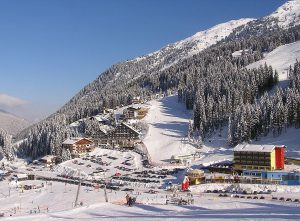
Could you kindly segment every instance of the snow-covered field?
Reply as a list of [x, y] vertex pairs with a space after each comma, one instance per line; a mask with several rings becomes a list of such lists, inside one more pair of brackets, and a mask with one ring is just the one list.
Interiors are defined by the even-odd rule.
[[[83, 202], [83, 205], [73, 208], [73, 204], [75, 200], [77, 186], [53, 182], [51, 186], [48, 184], [41, 188], [34, 190], [27, 190], [22, 193], [20, 189], [12, 189], [9, 197], [7, 184], [0, 183], [0, 189], [2, 196], [0, 200], [1, 206], [0, 212], [5, 212], [5, 217], [0, 220], [107, 220], [183, 220], [187, 219], [204, 220], [300, 220], [300, 203], [288, 202], [276, 200], [270, 200], [271, 196], [265, 195], [266, 199], [240, 199], [229, 197], [218, 197], [218, 194], [202, 194], [203, 191], [210, 188], [215, 189], [224, 189], [224, 185], [219, 184], [207, 185], [203, 185], [193, 188], [194, 205], [165, 205], [166, 198], [170, 199], [172, 193], [163, 191], [157, 194], [145, 194], [139, 195], [137, 191], [130, 194], [137, 197], [137, 203], [132, 207], [124, 206], [126, 192], [122, 192], [108, 191], [108, 198], [109, 202], [105, 203], [103, 189], [95, 190], [91, 188], [82, 187], [79, 197], [79, 202]], [[293, 192], [292, 198], [299, 197], [299, 189]], [[179, 193], [178, 198], [187, 198], [187, 193]], [[41, 185], [41, 181], [34, 181], [37, 185]], [[278, 196], [283, 193], [280, 190]], [[257, 190], [260, 186], [256, 185]]]

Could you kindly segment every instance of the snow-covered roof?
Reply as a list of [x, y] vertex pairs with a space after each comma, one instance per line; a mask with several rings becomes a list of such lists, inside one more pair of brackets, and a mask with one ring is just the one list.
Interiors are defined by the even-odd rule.
[[42, 160], [51, 160], [57, 156], [51, 155], [47, 155], [39, 159]]
[[16, 175], [18, 179], [28, 178], [27, 177], [29, 176], [26, 174], [18, 174]]
[[76, 137], [72, 137], [74, 138], [69, 138], [64, 141], [63, 144], [68, 145], [72, 145], [79, 141], [83, 139], [87, 139], [88, 138]]
[[264, 145], [248, 144], [239, 144], [232, 150], [234, 151], [251, 152], [272, 152], [275, 148], [276, 147], [286, 147], [283, 145]]
[[110, 126], [106, 125], [101, 125], [100, 128], [101, 131], [106, 134], [110, 131], [114, 129]]
[[72, 123], [68, 126], [73, 127], [77, 127], [81, 124], [77, 121], [76, 121]]
[[132, 130], [137, 133], [140, 134], [140, 132], [138, 131], [133, 127], [123, 122], [121, 123], [124, 124], [124, 125]]
[[94, 116], [91, 118], [93, 118], [99, 122], [106, 122], [107, 120], [107, 118], [103, 116], [99, 115]]
[[127, 110], [139, 110], [141, 108], [139, 107], [135, 107], [131, 106], [126, 109]]
[[244, 49], [246, 50], [239, 50], [232, 53], [232, 56], [235, 57], [240, 57], [244, 51], [244, 53], [248, 53], [249, 49]]

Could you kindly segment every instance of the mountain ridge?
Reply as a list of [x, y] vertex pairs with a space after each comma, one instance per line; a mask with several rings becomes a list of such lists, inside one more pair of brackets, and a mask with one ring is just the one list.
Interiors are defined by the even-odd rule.
[[28, 122], [24, 119], [17, 116], [11, 113], [4, 110], [0, 109], [0, 128], [3, 129], [12, 135], [16, 135], [18, 133], [22, 130], [29, 126], [29, 122]]

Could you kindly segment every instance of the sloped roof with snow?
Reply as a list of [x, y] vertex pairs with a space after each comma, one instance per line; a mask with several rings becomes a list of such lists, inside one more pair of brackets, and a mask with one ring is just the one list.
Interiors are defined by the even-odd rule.
[[102, 115], [98, 115], [91, 117], [93, 118], [99, 122], [104, 122], [108, 121], [108, 119]]
[[114, 129], [113, 127], [106, 125], [101, 125], [100, 128], [101, 131], [106, 134]]
[[83, 139], [89, 140], [90, 139], [79, 137], [71, 137], [73, 138], [69, 138], [64, 141], [63, 144], [68, 145], [72, 145]]
[[137, 133], [138, 134], [140, 134], [140, 132], [138, 131], [133, 127], [123, 122], [122, 123], [122, 124], [129, 128], [133, 131]]

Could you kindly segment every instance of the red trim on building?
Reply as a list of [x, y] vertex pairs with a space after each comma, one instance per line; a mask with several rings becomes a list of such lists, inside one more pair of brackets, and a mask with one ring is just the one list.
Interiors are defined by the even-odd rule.
[[284, 151], [285, 147], [284, 146], [282, 147], [275, 147], [275, 157], [276, 163], [275, 165], [277, 170], [281, 170], [284, 169]]

